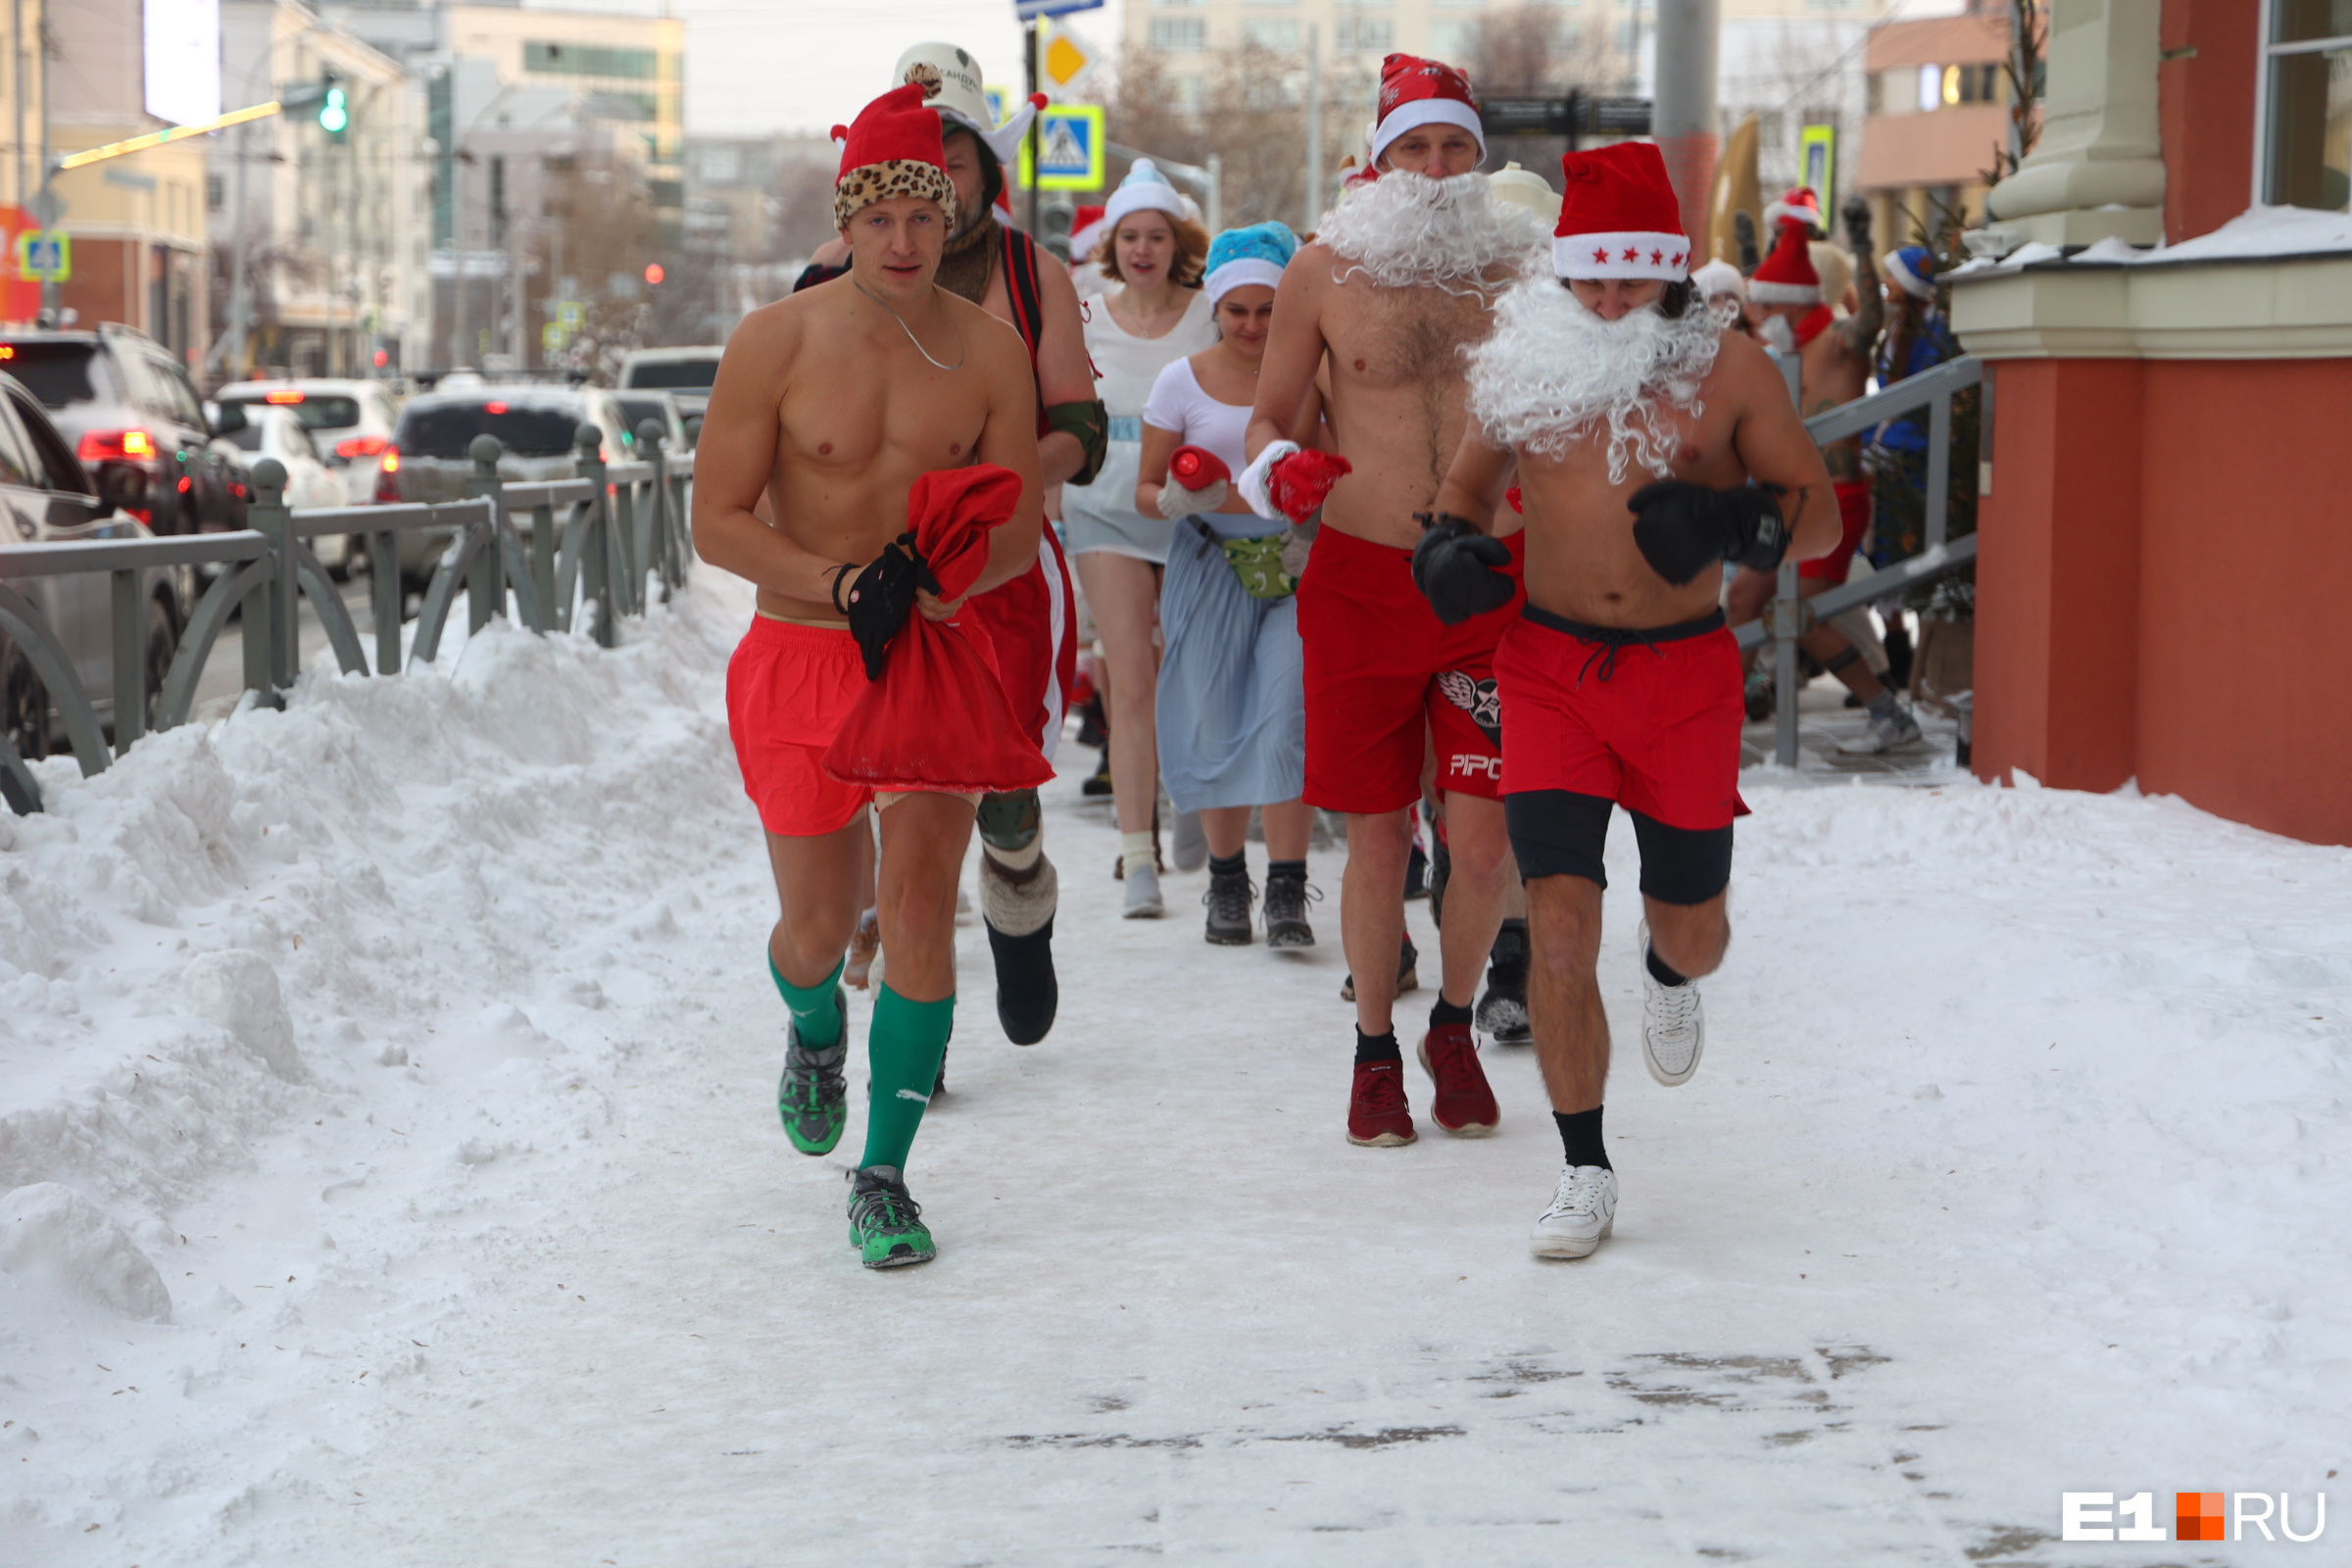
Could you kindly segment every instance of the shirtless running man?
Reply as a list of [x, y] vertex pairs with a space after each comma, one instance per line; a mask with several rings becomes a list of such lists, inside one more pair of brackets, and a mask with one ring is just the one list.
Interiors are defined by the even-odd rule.
[[[1418, 798], [1427, 737], [1435, 739], [1452, 867], [1441, 926], [1444, 981], [1420, 1054], [1435, 1085], [1432, 1117], [1444, 1131], [1473, 1137], [1493, 1131], [1499, 1112], [1478, 1057], [1470, 1007], [1504, 913], [1507, 840], [1499, 797], [1501, 754], [1491, 656], [1510, 617], [1507, 605], [1455, 625], [1441, 624], [1412, 585], [1410, 561], [1428, 508], [1465, 428], [1462, 350], [1488, 335], [1493, 300], [1541, 258], [1542, 228], [1524, 208], [1494, 199], [1476, 168], [1484, 154], [1478, 115], [1461, 74], [1438, 63], [1393, 54], [1385, 60], [1370, 179], [1351, 188], [1283, 273], [1246, 446], [1255, 461], [1242, 487], [1262, 514], [1301, 521], [1319, 499], [1323, 521], [1297, 595], [1306, 696], [1305, 801], [1348, 815], [1348, 854], [1343, 878], [1342, 936], [1354, 986], [1358, 1032], [1347, 1135], [1353, 1144], [1388, 1147], [1415, 1141], [1393, 1020], [1410, 837], [1407, 809]], [[1319, 372], [1327, 377], [1326, 420], [1349, 470], [1321, 496], [1304, 417]]]
[[1504, 543], [1490, 534], [1515, 465], [1524, 507], [1526, 605], [1494, 656], [1508, 727], [1502, 783], [1511, 843], [1529, 893], [1534, 1040], [1566, 1152], [1566, 1169], [1532, 1240], [1539, 1257], [1584, 1257], [1611, 1231], [1618, 1190], [1600, 1133], [1610, 1040], [1596, 976], [1603, 887], [1602, 847], [1613, 805], [1630, 810], [1641, 849], [1646, 919], [1644, 1054], [1653, 1076], [1678, 1085], [1695, 1071], [1704, 1036], [1695, 980], [1719, 965], [1730, 936], [1726, 907], [1742, 721], [1739, 655], [1716, 603], [1724, 561], [1770, 570], [1786, 553], [1817, 558], [1838, 537], [1828, 473], [1769, 358], [1746, 337], [1720, 329], [1685, 275], [1690, 244], [1657, 148], [1626, 143], [1564, 158], [1567, 194], [1554, 243], [1553, 277], [1529, 278], [1497, 304], [1495, 335], [1471, 356], [1469, 406], [1474, 424], [1442, 489], [1418, 574], [1441, 615], [1509, 601]]
[[[1022, 478], [1019, 508], [993, 535], [977, 593], [1010, 580], [1036, 564], [1042, 516], [1033, 384], [1020, 336], [983, 311], [933, 286], [957, 199], [942, 164], [940, 122], [911, 84], [876, 99], [849, 130], [834, 206], [851, 250], [850, 285], [808, 290], [750, 314], [735, 331], [719, 368], [699, 447], [692, 528], [703, 558], [757, 584], [759, 614], [729, 667], [729, 719], [748, 790], [759, 807], [782, 911], [767, 942], [771, 974], [791, 1015], [780, 1102], [796, 1149], [822, 1155], [841, 1138], [846, 1116], [843, 958], [860, 915], [868, 801], [879, 808], [878, 918], [888, 979], [878, 987], [869, 1036], [869, 1102], [864, 1154], [851, 1177], [851, 1239], [874, 1268], [928, 1261], [935, 1248], [904, 1182], [904, 1163], [935, 1083], [954, 1014], [954, 908], [977, 797], [924, 792], [886, 796], [833, 779], [820, 760], [868, 681], [858, 642], [867, 582], [907, 523], [908, 489], [922, 473], [993, 463]], [[919, 594], [916, 609], [932, 621], [953, 619], [959, 606]], [[775, 525], [756, 514], [764, 497]]]

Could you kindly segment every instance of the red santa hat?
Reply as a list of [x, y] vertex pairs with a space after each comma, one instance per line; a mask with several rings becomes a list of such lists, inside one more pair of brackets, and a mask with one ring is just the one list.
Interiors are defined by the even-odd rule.
[[956, 197], [945, 169], [941, 118], [925, 106], [924, 87], [908, 82], [870, 102], [852, 124], [833, 126], [833, 139], [845, 148], [835, 189], [836, 228], [845, 231], [856, 213], [879, 200], [909, 196], [934, 200], [942, 207], [951, 228], [956, 220]]
[[1659, 151], [1653, 143], [1623, 142], [1585, 152], [1570, 152], [1563, 159], [1564, 192], [1553, 243], [1554, 270], [1561, 278], [1589, 280], [1610, 278], [1683, 280], [1691, 246], [1682, 228], [1679, 206]]
[[1774, 249], [1748, 281], [1747, 298], [1759, 305], [1809, 305], [1822, 303], [1823, 293], [1819, 276], [1812, 260], [1807, 225], [1802, 218], [1792, 218], [1783, 221]]
[[1792, 220], [1804, 223], [1811, 232], [1826, 234], [1819, 197], [1810, 187], [1793, 187], [1782, 197], [1766, 206], [1765, 224], [1769, 226]]
[[1410, 130], [1432, 124], [1451, 124], [1466, 129], [1478, 142], [1482, 160], [1486, 152], [1482, 122], [1465, 74], [1440, 62], [1394, 52], [1384, 59], [1378, 102], [1378, 119], [1370, 134], [1368, 165], [1377, 167], [1391, 143]]
[[1099, 242], [1107, 230], [1104, 220], [1106, 210], [1104, 205], [1078, 205], [1073, 216], [1073, 225], [1069, 238], [1069, 260], [1074, 265], [1083, 263], [1091, 258]]

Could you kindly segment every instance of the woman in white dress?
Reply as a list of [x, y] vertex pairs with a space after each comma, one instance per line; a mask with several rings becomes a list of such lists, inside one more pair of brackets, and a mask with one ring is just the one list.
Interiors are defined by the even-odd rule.
[[1185, 216], [1183, 199], [1148, 160], [1139, 160], [1105, 205], [1106, 233], [1097, 256], [1104, 275], [1120, 286], [1087, 305], [1086, 340], [1109, 421], [1109, 451], [1093, 484], [1062, 489], [1063, 537], [1097, 626], [1108, 673], [1109, 753], [1127, 917], [1155, 917], [1164, 912], [1158, 885], [1153, 812], [1158, 789], [1154, 706], [1158, 660], [1156, 605], [1173, 523], [1135, 510], [1144, 405], [1161, 368], [1214, 342], [1210, 308], [1199, 285], [1209, 237]]

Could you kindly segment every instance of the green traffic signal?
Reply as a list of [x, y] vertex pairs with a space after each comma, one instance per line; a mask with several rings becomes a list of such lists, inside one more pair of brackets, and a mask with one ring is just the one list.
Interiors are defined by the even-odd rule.
[[331, 86], [327, 88], [318, 115], [318, 124], [331, 135], [340, 135], [348, 128], [349, 121], [345, 91], [339, 86]]

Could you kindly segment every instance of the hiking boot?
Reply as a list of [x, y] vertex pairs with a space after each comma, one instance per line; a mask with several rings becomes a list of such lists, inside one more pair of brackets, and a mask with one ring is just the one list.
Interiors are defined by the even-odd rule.
[[[1417, 953], [1408, 932], [1402, 937], [1396, 991], [1398, 997], [1418, 990], [1417, 967]], [[1344, 980], [1341, 996], [1343, 1001], [1352, 1003], [1356, 996], [1351, 972]]]
[[1302, 872], [1270, 872], [1265, 892], [1264, 912], [1268, 947], [1272, 950], [1295, 950], [1314, 947], [1315, 939], [1305, 911], [1309, 899], [1320, 899], [1320, 892], [1309, 887]]
[[1525, 920], [1505, 919], [1492, 951], [1486, 992], [1475, 1008], [1478, 1027], [1498, 1044], [1525, 1045], [1532, 1042], [1532, 1029], [1528, 1010], [1529, 944]]
[[1762, 722], [1774, 716], [1777, 704], [1776, 683], [1771, 673], [1760, 665], [1746, 676], [1743, 691], [1743, 704], [1747, 722]]
[[1206, 907], [1205, 940], [1212, 945], [1249, 945], [1253, 940], [1252, 902], [1255, 890], [1244, 869], [1230, 871], [1213, 871], [1202, 902]]
[[1642, 1032], [1645, 1064], [1655, 1080], [1668, 1088], [1684, 1084], [1694, 1074], [1704, 1049], [1703, 1010], [1696, 980], [1676, 987], [1661, 984], [1648, 967], [1649, 936], [1645, 919], [1638, 928], [1644, 997]]
[[1481, 1137], [1490, 1135], [1500, 1119], [1497, 1104], [1478, 1059], [1476, 1043], [1469, 1024], [1433, 1025], [1420, 1044], [1419, 1058], [1436, 1086], [1430, 1113], [1441, 1129], [1458, 1136]]
[[919, 1222], [920, 1206], [909, 1196], [900, 1168], [875, 1164], [848, 1172], [851, 1194], [848, 1208], [850, 1245], [860, 1249], [863, 1265], [869, 1268], [891, 1268], [929, 1261], [936, 1256], [936, 1248], [928, 1229]]
[[846, 994], [837, 988], [836, 1005], [844, 1020], [844, 1039], [821, 1051], [805, 1048], [798, 1042], [797, 1027], [788, 1023], [786, 1059], [777, 1090], [777, 1103], [782, 1124], [796, 1150], [806, 1154], [822, 1155], [832, 1151], [845, 1131], [847, 1099], [845, 1075], [847, 1037]]
[[1400, 1061], [1374, 1061], [1355, 1065], [1348, 1120], [1348, 1141], [1362, 1147], [1399, 1147], [1417, 1141], [1401, 1079]]
[[1886, 710], [1872, 713], [1862, 734], [1839, 743], [1838, 749], [1845, 755], [1881, 755], [1896, 747], [1921, 741], [1922, 732], [1913, 714], [1898, 704], [1891, 704]]
[[1082, 782], [1081, 787], [1082, 798], [1101, 799], [1112, 797], [1113, 789], [1107, 748], [1105, 744], [1101, 754], [1101, 760], [1097, 771]]
[[1618, 1184], [1613, 1170], [1602, 1166], [1570, 1166], [1563, 1170], [1550, 1204], [1536, 1223], [1531, 1238], [1531, 1251], [1539, 1258], [1571, 1259], [1589, 1256], [1613, 1231], [1613, 1218], [1618, 1197]]
[[1057, 907], [1057, 872], [1043, 853], [1019, 881], [984, 852], [979, 870], [981, 904], [995, 969], [998, 1018], [1007, 1038], [1018, 1047], [1037, 1044], [1051, 1031], [1057, 1011], [1058, 988], [1053, 951], [1054, 912]]

